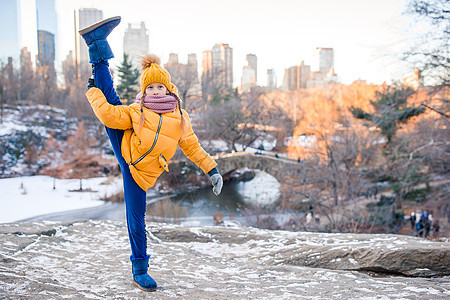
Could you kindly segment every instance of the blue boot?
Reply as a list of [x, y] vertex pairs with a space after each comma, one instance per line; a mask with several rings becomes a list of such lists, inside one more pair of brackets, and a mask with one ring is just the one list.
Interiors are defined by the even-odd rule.
[[139, 288], [145, 291], [154, 291], [157, 289], [157, 285], [154, 279], [147, 274], [149, 257], [145, 258], [146, 259], [133, 260], [132, 263], [133, 283]]
[[86, 28], [79, 31], [79, 33], [83, 38], [88, 46], [89, 52], [90, 63], [98, 63], [103, 60], [106, 61], [114, 57], [113, 53], [106, 39], [111, 32], [121, 21], [121, 17], [112, 17], [99, 22]]

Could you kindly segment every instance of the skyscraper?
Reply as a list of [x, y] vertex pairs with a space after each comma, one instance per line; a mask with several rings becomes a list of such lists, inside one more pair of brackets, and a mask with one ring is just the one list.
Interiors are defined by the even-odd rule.
[[287, 90], [291, 90], [289, 91], [305, 88], [307, 88], [307, 83], [310, 79], [310, 74], [311, 74], [309, 65], [305, 65], [303, 60], [299, 66], [294, 66], [287, 69], [286, 68], [285, 77], [285, 82]]
[[256, 55], [252, 54], [248, 54], [247, 56], [246, 54], [246, 59], [248, 63], [248, 66], [254, 70], [255, 72], [255, 84], [257, 81], [257, 59]]
[[178, 58], [178, 54], [174, 53], [170, 53], [169, 55], [169, 59], [167, 65], [177, 65], [179, 62]]
[[233, 49], [227, 44], [216, 44], [212, 49], [212, 69], [213, 77], [218, 78], [219, 87], [224, 88], [233, 88]]
[[37, 64], [40, 66], [50, 66], [54, 69], [55, 55], [55, 43], [54, 34], [44, 30], [38, 30], [38, 59]]
[[319, 72], [324, 73], [328, 73], [333, 66], [334, 69], [334, 52], [333, 48], [325, 48], [317, 47], [316, 50], [319, 62]]
[[209, 99], [209, 95], [213, 92], [213, 88], [214, 86], [212, 80], [212, 51], [210, 50], [205, 50], [202, 54], [202, 68], [201, 79], [202, 93], [202, 97], [205, 102]]
[[195, 53], [191, 53], [193, 54], [188, 54], [188, 61], [187, 66], [190, 71], [189, 72], [194, 75], [196, 79], [196, 83], [198, 83], [198, 66], [197, 57]]
[[255, 80], [256, 78], [255, 70], [249, 66], [244, 66], [243, 68], [241, 80], [241, 91], [244, 92], [248, 92], [257, 85]]
[[138, 69], [139, 65], [138, 58], [148, 53], [149, 49], [149, 35], [144, 22], [141, 22], [138, 27], [129, 23], [126, 31], [124, 35], [123, 45], [124, 53], [128, 55], [131, 62], [134, 67]]
[[195, 53], [190, 53], [192, 54], [188, 54], [188, 66], [197, 73], [198, 73], [197, 70], [198, 66], [197, 57]]
[[243, 70], [241, 80], [241, 91], [243, 92], [247, 92], [251, 90], [252, 88], [256, 87], [257, 77], [257, 60], [256, 55], [252, 54], [247, 54], [246, 57], [247, 63], [248, 65], [243, 67]]
[[[56, 46], [58, 43], [58, 31], [57, 33], [58, 24], [57, 15], [55, 5], [55, 0], [36, 0], [36, 26], [38, 31], [45, 31], [53, 35], [53, 42], [54, 46], [53, 55], [54, 56], [53, 61], [57, 57], [58, 53]], [[38, 47], [43, 43], [38, 39]], [[42, 50], [38, 48], [38, 56], [42, 51]], [[54, 61], [48, 64], [49, 65], [54, 65]]]
[[20, 61], [21, 77], [24, 72], [32, 73], [33, 71], [33, 67], [31, 59], [31, 54], [28, 50], [27, 47], [23, 47], [25, 48], [22, 48], [20, 56]]
[[202, 59], [202, 74], [206, 74], [208, 72], [212, 71], [212, 51], [210, 50], [206, 50], [201, 54], [203, 54]]
[[202, 74], [201, 78], [202, 82], [202, 94], [205, 101], [217, 90], [226, 90], [233, 87], [233, 53], [232, 48], [230, 48], [228, 44], [217, 44], [210, 50], [203, 51], [202, 68]]
[[275, 89], [277, 86], [277, 80], [276, 73], [274, 69], [267, 69], [267, 87], [271, 89]]
[[20, 55], [21, 37], [20, 33], [21, 29], [20, 24], [20, 0], [0, 0], [0, 5], [1, 9], [0, 16], [0, 35], [1, 44], [0, 51], [0, 60], [6, 63], [9, 57], [18, 62], [19, 56]]

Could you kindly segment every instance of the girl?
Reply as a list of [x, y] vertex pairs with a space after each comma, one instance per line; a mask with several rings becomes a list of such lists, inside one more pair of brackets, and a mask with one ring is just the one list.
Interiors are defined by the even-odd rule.
[[175, 86], [171, 81], [170, 74], [161, 66], [158, 57], [148, 55], [142, 59], [142, 72], [140, 80], [140, 88], [142, 95], [135, 104], [124, 107], [113, 86], [113, 81], [109, 71], [108, 60], [114, 57], [111, 49], [106, 39], [110, 32], [120, 23], [121, 17], [112, 17], [79, 31], [88, 46], [90, 61], [93, 65], [93, 78], [89, 79], [87, 98], [91, 105], [96, 116], [105, 126], [115, 154], [121, 168], [123, 178], [127, 225], [132, 254], [130, 258], [132, 265], [133, 283], [145, 291], [154, 291], [157, 287], [156, 282], [147, 274], [149, 257], [146, 250], [145, 220], [146, 200], [146, 191], [154, 185], [156, 180], [164, 170], [168, 171], [168, 163], [175, 153], [178, 144], [187, 157], [191, 160], [206, 173], [210, 176], [213, 187], [213, 191], [217, 196], [221, 191], [223, 180], [216, 167], [216, 162], [204, 151], [192, 129], [188, 115], [181, 107], [181, 102]]

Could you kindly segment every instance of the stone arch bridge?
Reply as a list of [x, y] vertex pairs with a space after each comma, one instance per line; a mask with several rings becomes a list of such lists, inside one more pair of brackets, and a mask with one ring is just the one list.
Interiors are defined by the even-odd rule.
[[243, 168], [256, 169], [263, 171], [273, 176], [281, 183], [286, 176], [295, 177], [300, 175], [301, 165], [297, 160], [281, 157], [276, 157], [272, 155], [268, 155], [264, 154], [260, 155], [246, 152], [236, 152], [212, 157], [218, 162], [218, 167], [221, 173], [224, 177], [228, 174], [237, 169]]

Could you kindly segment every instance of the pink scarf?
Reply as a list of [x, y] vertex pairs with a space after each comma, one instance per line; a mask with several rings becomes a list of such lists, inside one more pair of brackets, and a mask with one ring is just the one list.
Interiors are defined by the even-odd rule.
[[[175, 110], [178, 104], [176, 98], [170, 95], [165, 95], [161, 96], [155, 95], [146, 95], [144, 99], [144, 107], [156, 113], [164, 113], [171, 112]], [[135, 99], [135, 103], [141, 104], [141, 100], [142, 94], [139, 93]]]

